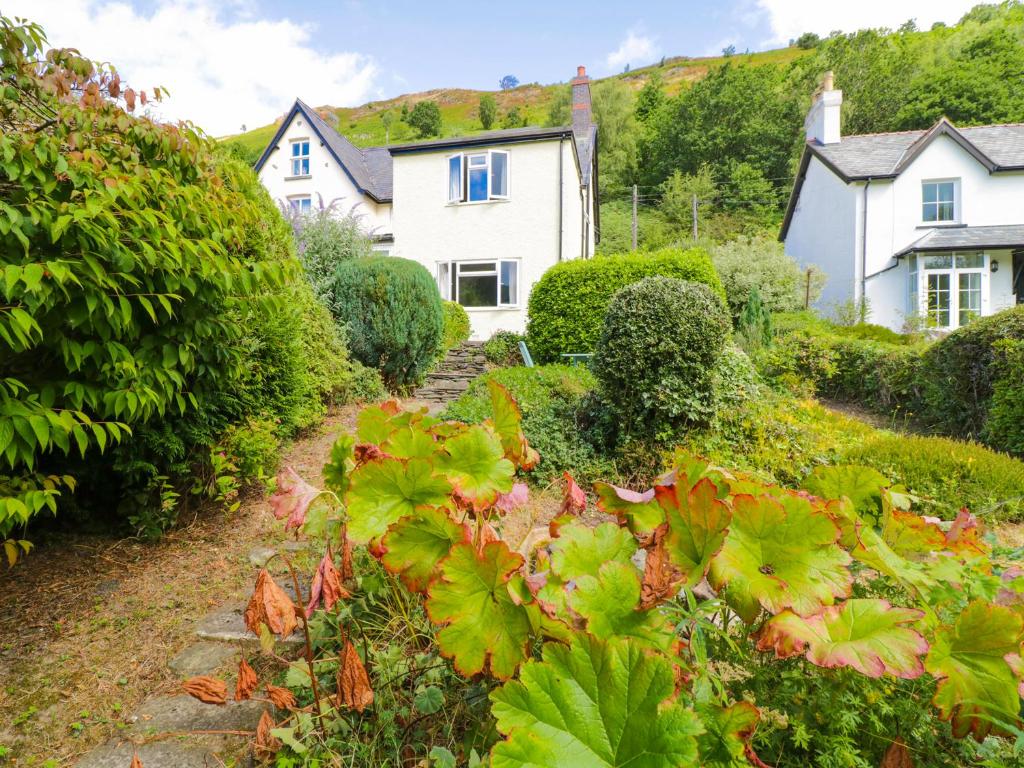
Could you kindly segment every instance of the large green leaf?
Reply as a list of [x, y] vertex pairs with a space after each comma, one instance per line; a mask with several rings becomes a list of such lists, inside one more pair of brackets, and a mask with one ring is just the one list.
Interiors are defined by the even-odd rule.
[[367, 462], [353, 471], [350, 477], [350, 488], [347, 497], [349, 524], [348, 534], [355, 543], [365, 543], [383, 536], [391, 524], [421, 508], [447, 506], [452, 488], [445, 478], [434, 473], [431, 462], [421, 459], [402, 460], [386, 457]]
[[531, 622], [525, 606], [510, 593], [509, 579], [524, 563], [520, 555], [511, 552], [502, 540], [488, 542], [479, 554], [471, 543], [457, 544], [440, 566], [440, 575], [429, 587], [426, 608], [432, 621], [443, 626], [437, 635], [439, 648], [446, 657], [452, 658], [456, 669], [463, 675], [474, 675], [488, 667], [495, 678], [506, 679], [514, 675], [519, 665], [527, 656]]
[[757, 617], [760, 606], [774, 614], [788, 608], [800, 615], [809, 615], [834, 602], [835, 597], [848, 597], [852, 584], [852, 578], [847, 567], [851, 557], [836, 544], [840, 531], [828, 515], [812, 507], [806, 499], [793, 495], [783, 497], [738, 495], [734, 498], [732, 523], [723, 548], [712, 561], [709, 577], [715, 589], [727, 587], [726, 599], [745, 622], [750, 623]]
[[493, 417], [488, 421], [500, 439], [505, 456], [518, 467], [528, 471], [534, 468], [541, 458], [528, 444], [525, 434], [522, 429], [522, 416], [520, 408], [506, 387], [492, 379], [487, 382], [490, 391]]
[[585, 575], [596, 575], [603, 564], [610, 561], [628, 563], [636, 550], [636, 544], [629, 532], [620, 528], [613, 523], [604, 523], [592, 528], [578, 522], [561, 526], [558, 538], [553, 541], [551, 547], [551, 568], [564, 581], [573, 580]]
[[940, 681], [933, 702], [944, 719], [950, 719], [954, 735], [961, 738], [970, 733], [980, 742], [991, 732], [1006, 733], [996, 723], [1015, 725], [1019, 723], [1020, 697], [1018, 689], [1020, 681], [1008, 658], [1020, 653], [1024, 635], [1024, 619], [1012, 609], [978, 600], [969, 604], [960, 615], [954, 625], [941, 628], [937, 633], [925, 662], [926, 669]]
[[578, 578], [575, 588], [569, 595], [569, 606], [587, 621], [587, 630], [600, 640], [615, 637], [632, 637], [666, 651], [675, 639], [673, 628], [657, 609], [641, 610], [639, 606], [641, 591], [640, 579], [634, 565], [611, 561], [601, 566], [597, 576], [585, 575]]
[[390, 527], [382, 542], [385, 551], [381, 561], [389, 571], [399, 574], [403, 582], [411, 591], [424, 591], [436, 572], [438, 565], [456, 543], [470, 540], [470, 533], [466, 527], [454, 521], [445, 509], [425, 509], [401, 519]]
[[698, 712], [706, 731], [698, 736], [700, 756], [700, 765], [706, 768], [749, 768], [752, 763], [746, 758], [748, 745], [760, 719], [759, 711], [752, 703], [741, 701], [726, 707], [707, 705], [698, 707]]
[[902, 678], [915, 678], [924, 673], [922, 658], [929, 648], [927, 640], [911, 626], [924, 615], [922, 611], [892, 606], [884, 599], [852, 599], [836, 606], [826, 606], [820, 613], [807, 617], [801, 617], [787, 610], [770, 619], [761, 629], [758, 640], [759, 650], [774, 649], [780, 659], [803, 653], [811, 663], [828, 668], [848, 666], [867, 676], [876, 678], [886, 674]]
[[880, 518], [882, 511], [882, 490], [892, 484], [887, 478], [873, 468], [856, 465], [845, 465], [841, 466], [819, 466], [803, 481], [803, 487], [808, 491], [824, 499], [839, 499], [845, 497], [849, 498], [858, 514], [867, 516], [876, 521]]
[[644, 644], [632, 639], [603, 640], [580, 634], [568, 646], [552, 643], [545, 644], [542, 661], [527, 662], [518, 679], [490, 693], [498, 729], [508, 737], [492, 749], [492, 768], [565, 768], [572, 765], [589, 768], [672, 768], [697, 765], [696, 735], [702, 731], [695, 713], [667, 700], [673, 695], [675, 684], [673, 667], [666, 658], [650, 655]]
[[723, 546], [731, 516], [729, 506], [718, 498], [718, 490], [710, 479], [702, 478], [689, 490], [679, 484], [655, 487], [657, 501], [664, 511], [668, 529], [664, 539], [665, 550], [674, 566], [679, 570], [684, 585], [692, 586], [701, 581], [707, 573], [712, 558]]
[[499, 440], [490, 428], [477, 425], [447, 440], [444, 445], [446, 453], [439, 460], [439, 464], [459, 495], [477, 511], [482, 511], [495, 504], [500, 495], [508, 492], [512, 489], [515, 466], [505, 457]]
[[602, 482], [595, 482], [593, 487], [598, 499], [597, 504], [600, 509], [607, 514], [616, 516], [634, 534], [644, 537], [652, 536], [655, 529], [664, 522], [665, 517], [664, 512], [655, 499], [655, 493], [653, 489], [641, 493]]

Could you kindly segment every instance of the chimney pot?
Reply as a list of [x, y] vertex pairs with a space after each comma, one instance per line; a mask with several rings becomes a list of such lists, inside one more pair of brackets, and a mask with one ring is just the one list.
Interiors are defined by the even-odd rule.
[[581, 65], [577, 67], [577, 75], [578, 77], [582, 77], [586, 76], [586, 70], [584, 65]]

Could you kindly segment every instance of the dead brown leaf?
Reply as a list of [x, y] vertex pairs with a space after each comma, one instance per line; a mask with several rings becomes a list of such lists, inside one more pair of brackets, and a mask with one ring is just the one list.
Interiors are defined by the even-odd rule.
[[264, 710], [257, 726], [255, 740], [255, 750], [257, 756], [264, 759], [273, 757], [282, 747], [282, 743], [271, 734], [272, 729], [277, 726], [268, 711]]
[[185, 692], [204, 703], [222, 705], [227, 702], [227, 686], [224, 681], [208, 676], [196, 676], [184, 682], [183, 687]]
[[235, 701], [241, 701], [250, 699], [258, 684], [258, 679], [256, 674], [245, 658], [242, 658], [239, 664], [238, 675], [236, 683], [236, 688], [234, 696]]
[[374, 701], [374, 695], [366, 669], [355, 648], [351, 642], [347, 640], [337, 675], [337, 698], [339, 707], [349, 707], [360, 713]]
[[906, 744], [901, 739], [897, 738], [890, 746], [883, 757], [880, 768], [913, 768], [913, 762]]
[[334, 565], [332, 553], [328, 549], [319, 564], [312, 583], [309, 602], [305, 610], [306, 617], [310, 618], [321, 602], [327, 610], [331, 610], [339, 600], [351, 597], [351, 595], [341, 582], [341, 574]]
[[654, 532], [652, 543], [647, 552], [641, 594], [640, 609], [648, 609], [665, 599], [669, 598], [675, 594], [681, 575], [671, 562], [665, 548], [664, 540], [668, 529], [667, 523], [663, 523]]
[[268, 684], [265, 687], [268, 697], [275, 706], [281, 709], [291, 709], [295, 707], [297, 702], [295, 697], [289, 689]]
[[137, 753], [134, 753], [130, 768], [144, 768], [143, 764], [139, 758]]
[[259, 625], [264, 624], [274, 633], [283, 638], [289, 636], [297, 626], [297, 621], [294, 603], [281, 587], [277, 585], [266, 569], [260, 569], [251, 599], [245, 611], [245, 624], [253, 633], [259, 635]]

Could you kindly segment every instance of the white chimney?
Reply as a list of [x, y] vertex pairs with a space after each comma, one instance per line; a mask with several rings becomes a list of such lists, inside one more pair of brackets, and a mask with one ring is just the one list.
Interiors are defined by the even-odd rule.
[[805, 120], [805, 130], [807, 140], [823, 145], [838, 143], [841, 139], [840, 123], [842, 99], [842, 91], [834, 89], [834, 74], [830, 71], [825, 73], [821, 86], [816, 94], [811, 108]]

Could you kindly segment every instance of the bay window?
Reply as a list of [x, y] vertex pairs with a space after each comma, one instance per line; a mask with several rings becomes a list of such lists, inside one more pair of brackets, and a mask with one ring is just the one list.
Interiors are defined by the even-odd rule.
[[508, 199], [509, 175], [509, 152], [500, 150], [461, 153], [448, 157], [448, 203], [473, 202]]
[[291, 142], [291, 176], [308, 176], [310, 173], [309, 139], [296, 140]]
[[518, 280], [519, 262], [513, 260], [498, 261], [439, 262], [437, 268], [437, 282], [443, 298], [456, 302], [467, 308], [501, 308], [518, 306], [519, 291]]
[[959, 253], [923, 254], [911, 256], [909, 290], [911, 302], [910, 311], [915, 314], [923, 305], [925, 319], [928, 326], [937, 329], [952, 329], [964, 326], [982, 314], [984, 293], [987, 288], [986, 254], [979, 252], [963, 252]]

